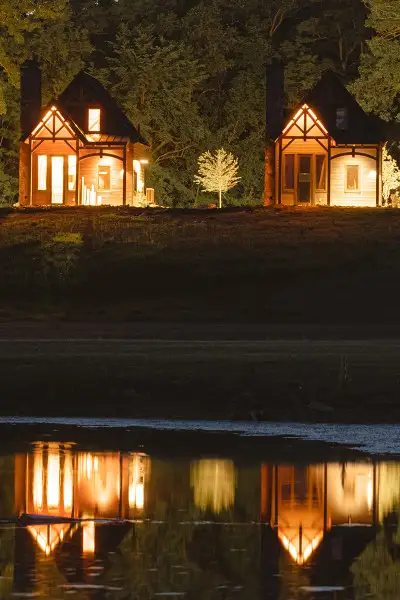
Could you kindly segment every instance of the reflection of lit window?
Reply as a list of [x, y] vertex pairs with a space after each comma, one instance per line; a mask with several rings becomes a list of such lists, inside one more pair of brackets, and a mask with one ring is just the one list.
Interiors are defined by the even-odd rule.
[[128, 497], [129, 507], [141, 510], [143, 509], [145, 500], [144, 495], [144, 487], [145, 473], [148, 468], [148, 461], [147, 457], [137, 454], [133, 454], [129, 469], [129, 480]]
[[360, 168], [359, 165], [346, 165], [346, 191], [360, 191], [359, 178], [359, 172]]
[[91, 132], [99, 132], [100, 130], [100, 121], [101, 113], [100, 109], [96, 108], [91, 108], [88, 112], [88, 130]]
[[45, 155], [38, 155], [38, 181], [37, 188], [39, 191], [43, 191], [47, 189], [47, 156]]
[[49, 508], [59, 508], [60, 492], [60, 457], [59, 453], [49, 453], [48, 457], [47, 472], [47, 502]]
[[98, 190], [110, 190], [111, 188], [111, 167], [107, 165], [99, 165], [98, 170]]
[[68, 158], [68, 190], [73, 191], [71, 190], [75, 190], [76, 186], [76, 169], [77, 159], [76, 155], [69, 155]]
[[90, 553], [92, 555], [95, 551], [95, 524], [93, 521], [89, 521], [89, 522], [82, 524], [83, 534], [83, 553], [86, 554]]

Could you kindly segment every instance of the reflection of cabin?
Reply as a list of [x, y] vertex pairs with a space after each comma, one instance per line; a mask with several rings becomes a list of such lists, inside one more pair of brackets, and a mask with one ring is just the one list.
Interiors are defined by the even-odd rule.
[[331, 73], [326, 73], [312, 91], [285, 118], [284, 111], [282, 68], [275, 64], [270, 69], [268, 81], [268, 113], [267, 118], [268, 136], [275, 141], [266, 148], [265, 204], [275, 203], [285, 205], [378, 206], [382, 204], [382, 143], [387, 140], [382, 123], [378, 118], [366, 114], [336, 76]]
[[20, 186], [19, 205], [138, 205], [146, 201], [146, 192], [148, 202], [154, 201], [152, 188], [146, 191], [144, 180], [144, 166], [148, 161], [146, 157], [147, 144], [118, 105], [97, 79], [84, 72], [79, 73], [60, 96], [42, 108], [40, 71], [34, 62], [27, 61], [21, 69], [21, 130], [22, 136], [20, 146]]
[[[142, 515], [145, 502], [146, 488], [149, 476], [150, 462], [146, 455], [135, 453], [123, 455], [119, 452], [107, 453], [77, 452], [73, 453], [69, 447], [55, 444], [39, 444], [33, 453], [16, 456], [15, 477], [15, 508], [17, 514], [25, 514], [55, 516], [63, 518], [83, 518], [88, 520], [82, 525], [82, 550], [89, 553], [95, 551], [95, 523], [89, 519], [102, 518], [136, 518]], [[28, 526], [29, 532], [46, 555], [51, 554], [66, 537], [71, 535], [76, 528], [69, 523], [58, 524], [36, 524]]]
[[354, 524], [370, 527], [377, 522], [377, 466], [366, 463], [331, 464], [306, 466], [298, 465], [263, 465], [261, 473], [262, 497], [262, 517], [275, 529], [278, 538], [295, 563], [302, 565], [306, 563], [321, 544], [327, 532], [336, 527], [347, 527]]

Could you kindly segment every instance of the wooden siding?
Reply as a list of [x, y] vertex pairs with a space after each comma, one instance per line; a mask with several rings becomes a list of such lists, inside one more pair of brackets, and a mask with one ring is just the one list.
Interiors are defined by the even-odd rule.
[[[331, 205], [336, 206], [365, 206], [376, 207], [376, 178], [370, 176], [376, 171], [376, 158], [377, 148], [371, 148], [355, 147], [356, 154], [353, 157], [351, 154], [334, 158], [331, 163]], [[360, 191], [354, 192], [345, 191], [346, 165], [360, 165]], [[332, 148], [332, 157], [351, 151], [350, 148]], [[370, 155], [369, 157], [357, 154], [357, 152]]]
[[29, 205], [30, 185], [30, 149], [28, 144], [21, 142], [20, 145], [19, 175], [19, 202], [21, 206]]
[[[93, 186], [98, 196], [101, 196], [101, 204], [115, 206], [123, 204], [123, 150], [111, 148], [103, 151], [107, 154], [112, 154], [121, 158], [116, 158], [107, 156], [99, 157], [101, 155], [91, 156], [80, 161], [80, 179], [84, 178], [85, 185], [89, 188]], [[111, 190], [98, 190], [98, 170], [100, 165], [110, 166], [111, 182]], [[81, 157], [97, 152], [99, 150], [85, 149], [81, 151]]]

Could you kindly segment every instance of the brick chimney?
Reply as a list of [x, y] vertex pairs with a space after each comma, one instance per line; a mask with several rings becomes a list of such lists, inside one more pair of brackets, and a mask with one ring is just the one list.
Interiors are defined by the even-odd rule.
[[36, 126], [40, 120], [41, 107], [42, 103], [41, 78], [41, 72], [36, 60], [27, 60], [22, 64], [20, 74], [20, 116], [21, 136], [24, 137], [28, 136]]
[[271, 63], [267, 66], [266, 75], [267, 80], [266, 113], [266, 137], [265, 160], [264, 189], [264, 204], [268, 205], [275, 202], [275, 192], [276, 188], [275, 173], [275, 139], [281, 134], [283, 127], [284, 105], [284, 67], [282, 63], [279, 59], [274, 58]]

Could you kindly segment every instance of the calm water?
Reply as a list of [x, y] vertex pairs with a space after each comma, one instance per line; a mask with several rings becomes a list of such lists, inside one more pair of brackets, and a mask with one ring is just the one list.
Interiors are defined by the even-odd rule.
[[[397, 527], [397, 515], [400, 510], [400, 462], [372, 459], [353, 454], [334, 459], [301, 460], [301, 444], [291, 449], [291, 458], [278, 440], [272, 449], [238, 456], [228, 452], [210, 453], [206, 436], [191, 452], [187, 446], [179, 451], [173, 433], [165, 440], [165, 451], [151, 449], [125, 440], [120, 451], [116, 442], [84, 444], [82, 430], [78, 436], [55, 441], [49, 433], [31, 443], [22, 439], [0, 455], [0, 517], [4, 522], [0, 529], [0, 598], [26, 597], [124, 600], [172, 597], [203, 600], [288, 600], [394, 599], [400, 596], [400, 531]], [[17, 518], [27, 514], [36, 515], [29, 520]], [[315, 455], [322, 454], [316, 445]]]

